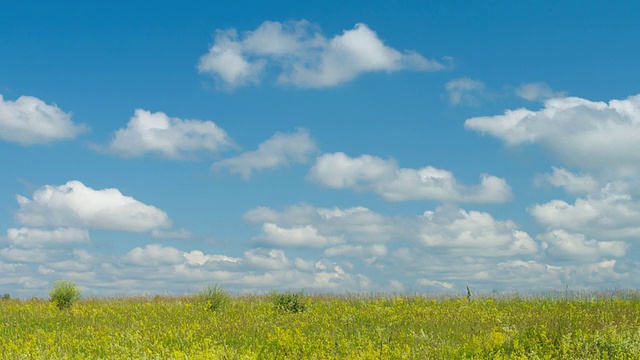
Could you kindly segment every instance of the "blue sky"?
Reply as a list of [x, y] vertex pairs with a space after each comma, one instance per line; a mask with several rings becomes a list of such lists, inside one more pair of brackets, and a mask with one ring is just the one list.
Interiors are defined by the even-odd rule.
[[54, 279], [73, 279], [89, 295], [193, 292], [215, 281], [233, 291], [257, 292], [274, 289], [303, 289], [326, 292], [462, 292], [466, 285], [483, 292], [637, 288], [640, 227], [640, 82], [637, 2], [433, 2], [328, 1], [312, 6], [302, 2], [171, 3], [115, 1], [101, 4], [67, 1], [50, 4], [26, 1], [3, 5], [0, 22], [0, 194], [0, 292], [20, 296], [42, 296]]

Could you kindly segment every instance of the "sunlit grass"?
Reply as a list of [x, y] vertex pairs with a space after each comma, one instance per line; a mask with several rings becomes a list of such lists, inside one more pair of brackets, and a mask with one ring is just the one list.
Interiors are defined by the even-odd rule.
[[555, 358], [578, 359], [608, 358], [613, 359], [638, 359], [640, 354], [640, 295], [634, 292], [611, 293], [558, 294], [525, 297], [514, 295], [496, 297], [473, 297], [469, 303], [466, 297], [435, 297], [386, 294], [376, 295], [302, 295], [306, 310], [296, 313], [278, 310], [271, 295], [232, 296], [218, 311], [208, 311], [197, 296], [169, 297], [92, 298], [79, 300], [68, 310], [60, 311], [55, 304], [45, 299], [18, 300], [10, 299], [0, 300], [0, 359], [97, 359], [101, 358], [144, 359], [300, 359], [449, 359], [453, 358], [544, 359]]

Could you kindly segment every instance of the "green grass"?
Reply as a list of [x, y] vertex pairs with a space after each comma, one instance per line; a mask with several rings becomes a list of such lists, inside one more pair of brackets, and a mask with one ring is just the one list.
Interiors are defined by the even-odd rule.
[[473, 297], [469, 303], [466, 297], [429, 297], [385, 294], [367, 296], [299, 295], [306, 311], [294, 313], [275, 308], [272, 295], [231, 296], [223, 307], [211, 312], [202, 307], [200, 297], [147, 297], [81, 299], [66, 311], [59, 311], [54, 303], [41, 299], [24, 300], [8, 299], [0, 302], [0, 359], [99, 359], [103, 358], [170, 359], [470, 359], [640, 359], [640, 297], [637, 293], [619, 292], [606, 294], [565, 295], [538, 297]]

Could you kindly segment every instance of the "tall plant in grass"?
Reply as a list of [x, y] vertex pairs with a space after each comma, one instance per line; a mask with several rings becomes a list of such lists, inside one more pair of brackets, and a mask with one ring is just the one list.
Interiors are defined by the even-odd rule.
[[302, 312], [306, 310], [306, 306], [303, 300], [303, 291], [297, 292], [286, 291], [282, 293], [275, 292], [271, 292], [270, 296], [274, 305], [277, 310], [285, 312], [294, 313]]
[[71, 307], [73, 303], [81, 297], [81, 293], [77, 287], [75, 282], [68, 280], [57, 280], [53, 285], [49, 292], [50, 298], [52, 302], [54, 302], [57, 307], [62, 310], [67, 309]]
[[198, 294], [198, 298], [202, 305], [204, 309], [212, 311], [218, 310], [224, 307], [230, 300], [230, 296], [223, 286], [217, 284], [211, 284], [206, 287]]

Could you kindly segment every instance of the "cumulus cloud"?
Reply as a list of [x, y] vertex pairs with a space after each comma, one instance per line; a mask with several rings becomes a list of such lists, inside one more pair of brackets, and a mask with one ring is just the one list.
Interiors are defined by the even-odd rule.
[[121, 258], [126, 262], [135, 265], [148, 267], [152, 266], [169, 265], [176, 265], [181, 264], [185, 261], [184, 253], [175, 248], [167, 246], [163, 246], [158, 244], [150, 244], [143, 247], [137, 247], [131, 250]]
[[342, 241], [338, 238], [332, 237], [326, 237], [318, 234], [318, 230], [310, 225], [300, 226], [289, 228], [283, 228], [271, 223], [265, 223], [263, 226], [263, 234], [255, 238], [261, 240], [266, 243], [271, 245], [283, 247], [300, 247], [321, 248]]
[[445, 66], [437, 61], [428, 59], [414, 51], [408, 50], [401, 52], [388, 46], [366, 24], [357, 24], [352, 30], [346, 30], [330, 39], [325, 38], [318, 27], [302, 19], [301, 21], [276, 22], [266, 21], [253, 31], [246, 31], [240, 35], [235, 29], [217, 30], [214, 42], [207, 53], [200, 58], [198, 65], [198, 72], [212, 75], [226, 87], [231, 88], [259, 82], [267, 69], [273, 68], [277, 73], [277, 82], [302, 87], [330, 87], [349, 81], [363, 73], [370, 72], [393, 72], [402, 70], [429, 71], [443, 70]]
[[249, 250], [244, 253], [244, 259], [249, 266], [259, 269], [276, 270], [281, 270], [291, 266], [291, 262], [285, 255], [284, 251], [275, 249], [266, 249], [258, 248]]
[[70, 228], [60, 228], [49, 230], [30, 228], [11, 228], [7, 230], [6, 240], [9, 244], [23, 248], [32, 248], [42, 246], [55, 246], [67, 244], [82, 243], [88, 243], [90, 238], [88, 231], [84, 229]]
[[500, 221], [493, 218], [488, 212], [470, 211], [443, 206], [431, 211], [426, 211], [420, 220], [420, 240], [423, 245], [429, 248], [449, 251], [460, 252], [470, 255], [477, 255], [489, 257], [496, 256], [507, 256], [533, 254], [537, 252], [537, 244], [526, 232], [518, 230], [516, 225], [512, 220]]
[[165, 227], [170, 227], [171, 223], [167, 214], [154, 206], [147, 205], [129, 196], [123, 195], [119, 190], [111, 188], [99, 190], [95, 190], [86, 186], [79, 181], [74, 180], [59, 186], [47, 185], [35, 191], [31, 199], [18, 195], [16, 197], [19, 207], [15, 215], [16, 220], [20, 224], [33, 227], [69, 227], [143, 232]]
[[623, 100], [612, 100], [608, 103], [591, 101], [577, 97], [557, 98], [545, 101], [543, 110], [533, 111], [525, 109], [507, 110], [503, 115], [471, 118], [465, 121], [466, 129], [489, 134], [503, 140], [508, 145], [528, 144], [535, 143], [547, 149], [570, 165], [588, 169], [615, 171], [622, 173], [638, 173], [640, 169], [640, 152], [636, 149], [640, 141], [640, 95], [635, 95]]
[[544, 100], [552, 98], [564, 97], [566, 93], [562, 92], [556, 92], [545, 83], [541, 82], [537, 82], [535, 83], [525, 83], [520, 85], [515, 91], [517, 96], [530, 101], [537, 101]]
[[131, 117], [126, 127], [116, 131], [111, 142], [106, 147], [94, 146], [95, 149], [124, 157], [136, 157], [148, 154], [153, 154], [172, 159], [182, 159], [204, 152], [214, 153], [234, 146], [232, 142], [224, 130], [211, 121], [193, 120], [185, 120], [170, 117], [161, 111], [153, 113], [142, 109], [136, 109], [133, 117]]
[[598, 183], [592, 176], [572, 173], [572, 172], [564, 168], [560, 168], [553, 166], [551, 174], [544, 174], [536, 177], [535, 182], [538, 185], [549, 184], [555, 187], [560, 187], [569, 193], [574, 194], [584, 194], [593, 192], [598, 189]]
[[71, 114], [63, 111], [55, 105], [50, 105], [35, 97], [29, 96], [22, 96], [14, 101], [6, 100], [0, 94], [0, 139], [24, 145], [44, 144], [64, 140], [72, 139], [89, 129], [83, 124], [76, 124], [71, 121]]
[[444, 85], [449, 97], [449, 102], [453, 105], [457, 105], [462, 103], [475, 104], [479, 102], [478, 97], [483, 95], [485, 89], [485, 85], [482, 81], [466, 78], [453, 79]]
[[286, 237], [273, 239], [271, 243], [283, 246], [287, 244], [299, 247], [303, 244], [323, 247], [336, 245], [344, 241], [361, 244], [382, 243], [394, 237], [399, 237], [408, 226], [401, 225], [401, 220], [385, 217], [364, 207], [357, 207], [342, 209], [336, 207], [332, 208], [317, 208], [307, 205], [295, 205], [286, 208], [281, 212], [265, 207], [258, 207], [247, 212], [244, 216], [245, 220], [254, 223], [263, 223], [263, 233], [258, 238], [266, 238], [280, 236], [283, 231]]
[[574, 262], [585, 262], [601, 260], [611, 257], [621, 257], [625, 255], [628, 245], [621, 241], [598, 241], [593, 239], [589, 240], [582, 234], [576, 234], [561, 230], [553, 230], [537, 237], [542, 241], [542, 246], [545, 252], [553, 259], [562, 260], [566, 260]]
[[259, 145], [258, 150], [246, 152], [236, 157], [225, 159], [217, 162], [213, 164], [212, 169], [217, 170], [228, 168], [231, 173], [236, 173], [241, 174], [243, 178], [248, 179], [254, 171], [288, 165], [292, 163], [305, 163], [309, 160], [309, 156], [317, 151], [317, 147], [306, 130], [300, 129], [291, 134], [277, 133]]
[[620, 191], [610, 184], [603, 188], [582, 198], [576, 199], [573, 204], [558, 199], [542, 204], [537, 204], [528, 210], [537, 222], [551, 229], [564, 229], [593, 236], [597, 238], [635, 238], [640, 236], [640, 225], [638, 221], [640, 217], [640, 202], [628, 193]]
[[218, 262], [235, 263], [234, 264], [240, 263], [243, 259], [221, 255], [217, 255], [205, 254], [199, 250], [193, 250], [187, 253], [187, 252], [183, 253], [184, 258], [186, 259], [186, 263], [190, 265], [197, 265], [201, 266], [207, 263]]
[[391, 201], [418, 200], [435, 200], [457, 202], [501, 203], [509, 200], [512, 196], [511, 189], [504, 179], [486, 174], [482, 174], [480, 185], [467, 185], [459, 184], [451, 172], [429, 166], [420, 169], [400, 168], [394, 160], [387, 160], [368, 155], [352, 158], [341, 152], [329, 154], [324, 154], [318, 158], [309, 175], [310, 180], [325, 186], [336, 189], [349, 188], [372, 191]]

